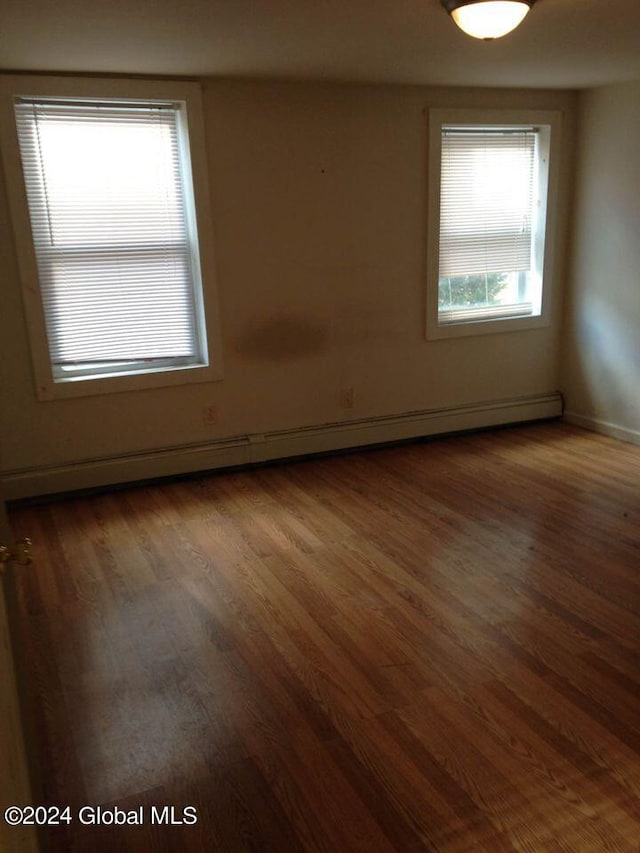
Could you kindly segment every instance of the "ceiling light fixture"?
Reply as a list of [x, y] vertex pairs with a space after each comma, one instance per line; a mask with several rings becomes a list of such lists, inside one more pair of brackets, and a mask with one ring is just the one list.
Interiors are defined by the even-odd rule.
[[472, 37], [480, 39], [489, 40], [502, 37], [516, 28], [522, 21], [537, 0], [442, 0], [442, 4], [459, 28]]

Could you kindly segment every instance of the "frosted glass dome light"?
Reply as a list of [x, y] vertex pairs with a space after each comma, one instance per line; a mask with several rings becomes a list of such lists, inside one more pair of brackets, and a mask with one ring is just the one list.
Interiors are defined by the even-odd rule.
[[459, 28], [472, 37], [487, 40], [499, 38], [514, 30], [522, 21], [529, 11], [535, 0], [442, 0], [442, 4]]

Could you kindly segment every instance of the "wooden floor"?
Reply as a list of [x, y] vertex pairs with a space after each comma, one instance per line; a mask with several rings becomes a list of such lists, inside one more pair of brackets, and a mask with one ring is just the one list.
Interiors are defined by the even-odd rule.
[[[45, 804], [145, 810], [145, 825], [117, 828], [70, 825], [43, 834], [44, 850], [111, 851], [402, 851], [580, 853], [640, 850], [640, 448], [560, 424], [548, 423], [137, 488], [12, 511], [14, 530], [35, 540], [35, 563], [18, 577], [19, 637], [31, 675], [27, 684]], [[196, 825], [151, 826], [151, 805], [197, 808]]]

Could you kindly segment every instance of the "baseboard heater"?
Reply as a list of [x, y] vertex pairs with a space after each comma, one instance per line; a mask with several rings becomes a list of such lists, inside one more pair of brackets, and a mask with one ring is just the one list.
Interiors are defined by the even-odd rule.
[[445, 408], [416, 411], [395, 415], [345, 420], [338, 422], [279, 431], [223, 438], [205, 443], [160, 448], [144, 452], [76, 461], [62, 465], [7, 471], [1, 476], [6, 499], [11, 500], [222, 468], [239, 466], [313, 454], [483, 428], [558, 417], [562, 415], [562, 396], [557, 392], [549, 394], [490, 401]]

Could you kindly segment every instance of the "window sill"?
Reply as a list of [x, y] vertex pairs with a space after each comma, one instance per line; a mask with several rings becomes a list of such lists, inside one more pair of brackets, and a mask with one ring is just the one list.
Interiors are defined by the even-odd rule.
[[520, 331], [545, 327], [549, 325], [549, 320], [544, 315], [529, 316], [495, 319], [473, 320], [443, 323], [433, 322], [427, 324], [427, 340], [438, 340], [442, 339], [464, 337]]
[[38, 398], [42, 401], [108, 394], [195, 383], [219, 381], [223, 378], [221, 369], [213, 366], [195, 365], [186, 365], [151, 369], [144, 372], [137, 371], [128, 373], [106, 374], [90, 376], [79, 376], [53, 379], [49, 382], [38, 385]]

